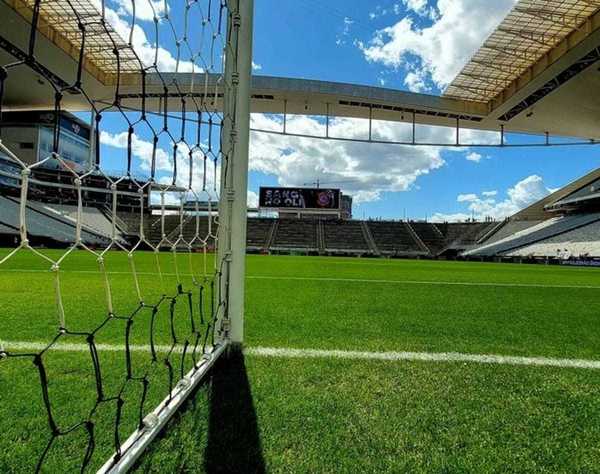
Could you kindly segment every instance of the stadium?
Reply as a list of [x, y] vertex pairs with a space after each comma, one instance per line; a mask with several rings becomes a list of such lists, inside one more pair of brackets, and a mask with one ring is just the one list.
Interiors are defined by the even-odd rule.
[[[255, 60], [267, 28], [265, 11], [278, 8], [249, 0], [197, 0], [186, 2], [59, 0], [2, 0], [0, 36], [0, 399], [0, 471], [5, 472], [597, 472], [600, 461], [600, 324], [595, 303], [600, 294], [600, 167], [577, 175], [576, 157], [599, 146], [600, 3], [587, 0], [507, 0], [501, 15], [487, 2], [470, 2], [499, 16], [439, 94], [355, 83], [276, 75], [262, 75]], [[449, 212], [430, 218], [403, 215], [394, 202], [394, 218], [364, 213], [366, 179], [389, 183], [398, 168], [386, 167], [385, 149], [404, 163], [428, 157], [439, 164], [406, 172], [407, 183], [400, 194], [416, 188], [441, 167], [442, 153], [472, 153], [471, 162], [517, 152], [523, 168], [528, 153], [558, 157], [565, 171], [560, 185], [530, 196], [503, 212], [450, 218]], [[367, 150], [367, 169], [351, 174], [354, 154], [337, 177], [324, 165], [292, 168], [293, 180], [256, 179], [256, 149], [278, 142], [277, 162], [297, 157], [294, 144], [303, 143], [303, 164], [322, 146], [333, 163], [339, 150]], [[404, 27], [418, 21], [443, 22], [448, 7], [463, 2], [402, 1], [372, 10], [370, 20], [386, 21], [393, 12]], [[305, 1], [307, 12], [344, 20], [335, 47], [343, 47], [352, 25], [367, 26], [348, 16], [342, 4]], [[356, 40], [353, 46], [378, 62], [389, 27], [366, 46]], [[495, 202], [491, 191], [460, 196], [458, 202], [475, 202], [487, 211]], [[327, 78], [343, 73], [328, 65]]]

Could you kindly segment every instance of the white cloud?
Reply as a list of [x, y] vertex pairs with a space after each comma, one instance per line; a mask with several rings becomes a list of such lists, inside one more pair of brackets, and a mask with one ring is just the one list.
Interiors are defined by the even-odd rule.
[[[374, 38], [367, 44], [359, 42], [357, 44], [368, 61], [380, 63], [393, 68], [397, 68], [407, 63], [407, 56], [417, 56], [420, 61], [420, 70], [427, 74], [438, 87], [443, 88], [454, 78], [463, 66], [515, 4], [517, 0], [439, 0], [437, 5], [438, 13], [430, 26], [419, 28], [410, 17], [405, 17], [393, 25], [376, 32]], [[422, 0], [405, 0], [405, 5], [419, 12]]]
[[475, 152], [471, 152], [467, 154], [465, 158], [469, 161], [470, 161], [478, 163], [482, 160], [483, 156], [480, 154]]
[[429, 11], [428, 4], [427, 0], [401, 0], [406, 8], [406, 9], [410, 10], [420, 15], [425, 15]]
[[[106, 21], [110, 24], [122, 40], [128, 43], [131, 36], [131, 45], [145, 66], [150, 66], [154, 64], [155, 59], [159, 70], [165, 72], [202, 72], [202, 68], [190, 61], [182, 60], [177, 61], [175, 57], [171, 52], [160, 45], [155, 45], [154, 42], [149, 40], [144, 29], [137, 23], [131, 28], [131, 20], [126, 18], [129, 14], [126, 9], [127, 0], [120, 0], [119, 12], [107, 7], [105, 10]], [[95, 6], [100, 10], [102, 6], [98, 0], [93, 0]], [[142, 8], [143, 14], [147, 16], [152, 14], [149, 8], [150, 13], [146, 10]], [[139, 14], [136, 7], [136, 17]], [[158, 1], [155, 3], [162, 3]]]
[[247, 204], [249, 208], [257, 208], [259, 203], [259, 197], [257, 193], [253, 191], [248, 190], [247, 195]]
[[[443, 147], [405, 146], [293, 137], [253, 132], [250, 150], [250, 166], [252, 170], [276, 176], [280, 185], [296, 186], [312, 182], [319, 178], [324, 185], [340, 187], [347, 193], [354, 196], [356, 203], [381, 199], [382, 193], [406, 191], [412, 187], [419, 177], [443, 166], [445, 162], [442, 156]], [[337, 118], [330, 121], [330, 136], [364, 140], [368, 135], [368, 120]], [[318, 136], [325, 136], [325, 126], [315, 118], [304, 116], [287, 116], [287, 132]], [[373, 137], [382, 140], [407, 140], [410, 125], [387, 122], [373, 121]], [[453, 143], [454, 128], [423, 127], [419, 131], [419, 141], [435, 143]], [[253, 114], [251, 128], [266, 130], [281, 130], [281, 119], [260, 114]], [[477, 136], [479, 140], [492, 140], [491, 136], [475, 131], [465, 131], [465, 136]], [[447, 149], [449, 153], [461, 151], [454, 149]]]
[[338, 35], [336, 39], [336, 45], [340, 46], [341, 45], [345, 45], [346, 43], [346, 39], [345, 39], [350, 33], [352, 25], [356, 22], [351, 18], [349, 17], [344, 17], [343, 22], [343, 26], [342, 30], [341, 35]]
[[472, 202], [477, 200], [478, 198], [479, 197], [475, 194], [469, 193], [471, 194], [461, 194], [457, 196], [457, 202]]
[[425, 92], [430, 90], [426, 83], [426, 79], [425, 74], [423, 70], [415, 70], [407, 73], [405, 77], [404, 82], [410, 91], [418, 93]]
[[[136, 134], [132, 134], [132, 155], [141, 161], [139, 165], [142, 171], [147, 171], [151, 169], [152, 156], [153, 146], [152, 142], [140, 139]], [[100, 144], [121, 149], [127, 149], [128, 145], [128, 132], [123, 132], [115, 134], [105, 131], [100, 131]], [[172, 161], [169, 153], [158, 147], [155, 156], [157, 170], [170, 170], [172, 167]]]
[[480, 197], [474, 193], [458, 195], [457, 201], [463, 203], [467, 203], [468, 212], [461, 212], [450, 214], [437, 213], [433, 216], [434, 221], [462, 221], [474, 217], [480, 221], [488, 217], [498, 219], [502, 219], [510, 216], [545, 197], [555, 190], [546, 186], [542, 177], [536, 175], [532, 175], [523, 179], [507, 190], [507, 197], [502, 200], [496, 199], [497, 191], [491, 191], [483, 192]]
[[254, 62], [253, 60], [252, 62], [252, 70], [254, 71], [258, 71], [262, 70], [262, 65]]
[[532, 175], [519, 182], [512, 188], [508, 190], [508, 193], [510, 200], [519, 210], [541, 199], [551, 193], [552, 189], [545, 186], [543, 178], [537, 175]]
[[374, 20], [380, 17], [384, 16], [388, 14], [388, 10], [389, 9], [381, 7], [380, 5], [376, 6], [375, 10], [370, 12], [369, 14], [369, 18], [370, 20]]
[[[132, 138], [132, 156], [138, 161], [133, 165], [142, 171], [149, 172], [151, 169], [153, 145], [151, 141], [142, 139], [133, 133]], [[157, 146], [155, 157], [156, 161], [155, 166], [158, 183], [167, 184], [172, 184], [173, 158], [173, 149], [166, 150]], [[177, 178], [176, 185], [184, 188], [188, 188], [190, 171], [189, 154], [190, 150], [185, 143], [179, 143], [177, 150]], [[192, 189], [195, 193], [202, 194], [204, 168], [203, 163], [204, 159], [201, 150], [195, 149], [192, 153], [193, 160], [192, 173]], [[101, 144], [123, 150], [127, 149], [128, 132], [113, 134], [101, 130], [100, 139]], [[206, 191], [203, 198], [209, 197], [214, 200], [216, 196], [213, 191], [215, 187], [214, 168], [213, 162], [210, 158], [207, 162], [206, 185]], [[217, 165], [217, 176], [216, 187], [218, 190], [218, 181], [220, 174], [220, 165]]]
[[165, 0], [160, 0], [114, 0], [119, 6], [119, 14], [133, 16], [133, 6], [135, 1], [135, 14], [136, 20], [149, 21], [153, 21], [155, 17], [160, 18], [165, 14]]

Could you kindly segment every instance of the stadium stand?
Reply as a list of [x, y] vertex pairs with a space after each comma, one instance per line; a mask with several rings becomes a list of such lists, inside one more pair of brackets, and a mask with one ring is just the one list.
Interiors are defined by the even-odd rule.
[[381, 253], [378, 248], [375, 242], [368, 226], [365, 221], [359, 221], [361, 226], [362, 231], [370, 251], [374, 255], [381, 256]]
[[139, 230], [141, 217], [139, 212], [135, 213], [131, 212], [119, 212], [118, 215], [119, 219], [122, 221], [124, 228], [121, 230], [127, 235], [139, 235]]
[[18, 228], [10, 226], [3, 224], [0, 223], [0, 235], [19, 235], [19, 233]]
[[480, 239], [499, 224], [496, 222], [485, 222], [481, 223], [473, 222], [467, 223], [447, 223], [435, 224], [436, 226], [444, 236], [445, 247], [442, 253], [448, 255], [452, 254], [455, 255], [462, 251], [475, 247]]
[[[145, 221], [144, 226], [144, 233], [149, 242], [156, 246], [162, 239], [162, 225], [160, 216], [149, 215]], [[179, 216], [173, 215], [165, 215], [164, 218], [165, 236], [173, 232], [177, 225], [179, 225], [180, 220]]]
[[247, 221], [247, 248], [251, 251], [265, 251], [268, 247], [272, 229], [275, 223], [275, 219], [259, 218], [249, 218]]
[[518, 233], [538, 225], [545, 220], [507, 220], [503, 225], [492, 234], [487, 236], [481, 243], [486, 245], [501, 241]]
[[280, 219], [278, 223], [271, 247], [271, 250], [278, 251], [318, 251], [317, 236], [317, 222], [313, 220]]
[[[95, 207], [82, 207], [82, 225], [100, 235], [110, 238], [112, 234], [112, 224], [104, 214]], [[37, 208], [44, 212], [53, 213], [72, 221], [75, 226], [77, 219], [77, 206], [69, 205], [47, 204], [37, 203], [31, 200], [28, 205], [35, 209]], [[116, 232], [116, 239], [124, 242], [121, 232], [117, 227]]]
[[[195, 215], [191, 214], [184, 214], [183, 219], [178, 215], [173, 215], [165, 216], [164, 224], [166, 240], [171, 243], [179, 242], [179, 247], [185, 247], [190, 243], [192, 248], [199, 249], [203, 247], [203, 241], [200, 239], [209, 234], [209, 221], [208, 216], [201, 216], [197, 219]], [[213, 215], [211, 230], [212, 236], [216, 235], [218, 227]], [[161, 225], [160, 220], [153, 227], [160, 229]], [[153, 235], [156, 235], [157, 231], [153, 229]], [[183, 237], [183, 242], [178, 241]]]
[[461, 255], [467, 258], [487, 258], [492, 257], [511, 258], [558, 259], [563, 260], [582, 257], [596, 258], [600, 256], [600, 238], [598, 234], [600, 217], [600, 167], [572, 182], [518, 212], [483, 235], [478, 241], [479, 246], [467, 250]]
[[322, 222], [324, 232], [325, 250], [329, 253], [336, 253], [340, 252], [344, 253], [363, 254], [371, 252], [360, 221], [348, 220], [327, 220]]
[[[76, 224], [72, 219], [65, 216], [56, 211], [50, 211], [44, 204], [28, 201], [26, 208], [26, 221], [29, 238], [51, 246], [53, 241], [61, 245], [70, 244], [75, 241], [76, 229]], [[9, 228], [19, 228], [20, 201], [16, 198], [0, 196], [0, 223]], [[92, 246], [101, 246], [110, 244], [110, 238], [95, 231], [87, 228], [83, 228], [81, 234], [82, 241], [86, 244]]]
[[590, 214], [580, 214], [569, 216], [563, 216], [552, 218], [525, 229], [501, 240], [478, 247], [463, 254], [466, 256], [493, 256], [503, 254], [512, 250], [546, 240], [547, 239], [587, 225], [596, 221], [600, 220], [600, 213], [592, 213]]
[[[476, 242], [493, 229], [500, 228], [480, 249], [486, 249], [490, 243], [503, 242], [515, 234], [515, 229], [528, 228], [540, 221], [508, 222], [501, 226], [497, 223], [443, 223], [342, 220], [282, 219], [249, 217], [247, 227], [247, 246], [249, 252], [313, 252], [322, 254], [383, 256], [392, 257], [435, 257], [439, 255], [456, 256], [460, 251], [472, 249]], [[70, 204], [61, 204], [29, 200], [27, 208], [29, 227], [28, 231], [34, 238], [43, 240], [44, 246], [65, 245], [74, 241], [77, 207]], [[181, 216], [175, 212], [164, 216], [164, 246], [171, 246], [182, 235], [185, 242], [179, 242], [183, 246], [190, 242], [193, 248], [198, 249], [204, 244], [194, 236], [208, 234], [208, 218], [205, 214], [197, 220], [193, 213], [186, 212], [183, 217], [183, 229]], [[98, 246], [105, 245], [111, 240], [112, 224], [101, 207], [83, 207], [82, 212], [82, 236], [85, 244]], [[0, 215], [0, 239], [10, 243], [18, 233], [16, 222], [19, 201], [16, 196], [2, 197]], [[120, 210], [116, 222], [117, 239], [123, 243], [135, 243], [139, 237], [140, 213], [133, 210]], [[143, 222], [145, 238], [154, 246], [163, 241], [163, 225], [159, 216], [145, 213]], [[218, 225], [213, 219], [212, 232], [216, 236]]]
[[381, 254], [391, 256], [415, 256], [424, 254], [424, 253], [408, 228], [406, 222], [378, 221], [367, 221], [367, 225], [378, 249]]
[[518, 249], [505, 254], [510, 257], [541, 258], [553, 257], [561, 259], [572, 258], [595, 258], [600, 257], [600, 220], [592, 223], [527, 246]]
[[445, 239], [443, 233], [435, 226], [437, 225], [424, 222], [410, 222], [408, 224], [414, 231], [433, 256], [437, 256], [445, 247]]
[[325, 243], [324, 228], [322, 220], [318, 220], [317, 223], [317, 239], [318, 249], [320, 254], [324, 254], [325, 252]]

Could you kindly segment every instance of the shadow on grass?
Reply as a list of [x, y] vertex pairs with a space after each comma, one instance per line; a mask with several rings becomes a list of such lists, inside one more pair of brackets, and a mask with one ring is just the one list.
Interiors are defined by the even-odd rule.
[[232, 351], [229, 356], [222, 355], [203, 382], [198, 386], [164, 430], [160, 433], [147, 454], [141, 458], [135, 468], [136, 472], [150, 473], [159, 472], [205, 472], [209, 474], [248, 473], [266, 473], [254, 405], [243, 354], [239, 351]]
[[222, 357], [217, 363], [212, 372], [209, 403], [210, 407], [208, 440], [204, 458], [204, 468], [207, 473], [266, 473], [259, 433], [257, 419], [242, 351], [232, 351], [229, 357]]

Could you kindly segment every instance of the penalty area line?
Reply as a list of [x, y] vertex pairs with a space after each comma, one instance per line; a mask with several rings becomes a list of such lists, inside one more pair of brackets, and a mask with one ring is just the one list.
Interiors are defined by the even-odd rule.
[[[293, 359], [306, 358], [311, 359], [334, 359], [388, 361], [414, 361], [438, 363], [469, 363], [499, 365], [531, 366], [565, 368], [590, 369], [600, 370], [600, 360], [573, 359], [559, 358], [514, 356], [490, 354], [473, 354], [453, 352], [379, 352], [344, 350], [333, 350], [257, 347], [248, 347], [243, 350], [246, 355], [259, 357]], [[4, 350], [8, 352], [40, 351], [46, 348], [46, 344], [39, 342], [15, 341], [3, 341]], [[51, 347], [51, 351], [70, 352], [89, 352], [90, 348], [87, 344], [58, 343]], [[104, 351], [117, 352], [126, 350], [124, 345], [95, 344], [97, 351]], [[173, 349], [173, 352], [181, 353], [184, 346], [155, 345], [155, 351], [165, 353]], [[150, 352], [150, 345], [129, 345], [131, 352]]]

